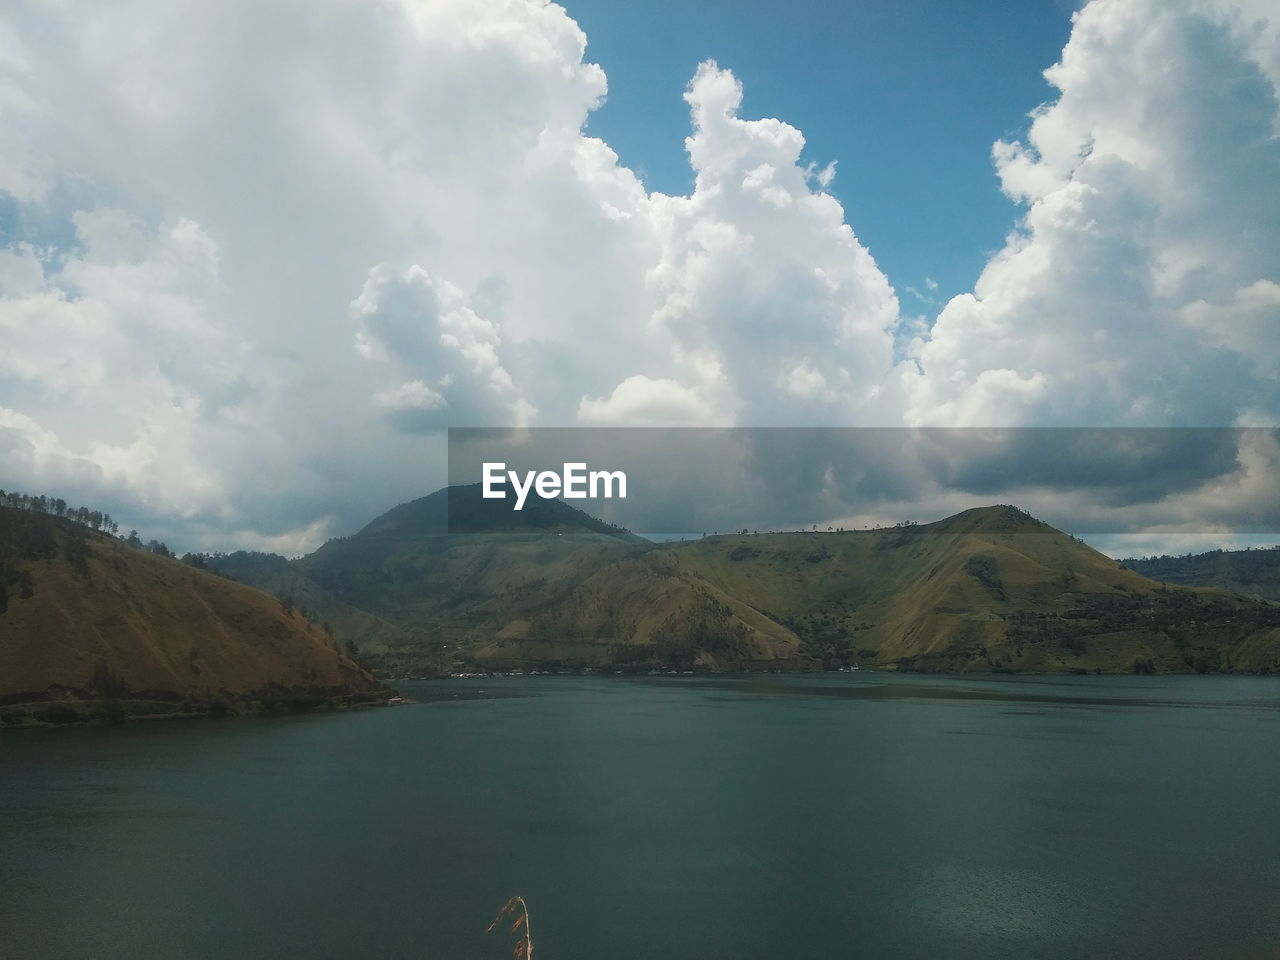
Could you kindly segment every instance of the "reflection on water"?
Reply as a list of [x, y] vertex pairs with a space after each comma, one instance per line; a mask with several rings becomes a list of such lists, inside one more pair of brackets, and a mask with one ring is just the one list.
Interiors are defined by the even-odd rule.
[[362, 712], [247, 721], [158, 722], [111, 730], [10, 731], [0, 735], [0, 955], [28, 960], [72, 956], [142, 960], [423, 956], [481, 960], [506, 955], [483, 928], [513, 892], [527, 897], [542, 958], [874, 957], [881, 958], [1275, 957], [1280, 935], [1280, 831], [1275, 830], [1275, 799], [1280, 783], [1280, 681], [1263, 678], [978, 678], [770, 675], [742, 677], [495, 678], [405, 684], [410, 705]]
[[501, 686], [487, 685], [482, 681], [468, 681], [446, 682], [430, 684], [422, 684], [413, 690], [412, 702], [421, 703], [441, 703], [445, 702], [502, 699], [517, 698], [530, 696], [532, 692], [508, 685]]
[[[1187, 684], [1174, 698], [1168, 695], [1175, 690], [1154, 683], [1130, 682], [1112, 677], [1087, 677], [1075, 683], [1038, 677], [963, 679], [949, 677], [931, 678], [934, 682], [878, 675], [852, 680], [799, 677], [776, 674], [756, 677], [723, 677], [700, 679], [645, 678], [653, 684], [677, 683], [683, 686], [759, 696], [791, 696], [875, 700], [931, 699], [1121, 707], [1140, 706], [1238, 708], [1280, 710], [1280, 684], [1263, 678], [1211, 678], [1215, 681], [1246, 682], [1261, 680], [1262, 688], [1274, 687], [1269, 696], [1216, 696], [1214, 692], [1192, 687], [1204, 678], [1167, 678], [1175, 684]], [[1154, 687], [1150, 695], [1136, 696], [1129, 692]]]

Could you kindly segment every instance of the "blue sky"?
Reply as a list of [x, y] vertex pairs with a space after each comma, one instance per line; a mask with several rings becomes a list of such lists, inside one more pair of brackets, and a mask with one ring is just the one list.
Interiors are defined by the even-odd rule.
[[[572, 0], [562, 4], [588, 35], [587, 59], [601, 64], [609, 78], [608, 102], [589, 119], [587, 131], [609, 143], [653, 191], [688, 194], [694, 180], [683, 145], [689, 130], [689, 110], [681, 96], [697, 64], [709, 58], [732, 70], [746, 87], [742, 117], [777, 117], [799, 128], [806, 138], [805, 158], [821, 166], [839, 161], [830, 192], [842, 202], [849, 222], [899, 292], [904, 309], [933, 317], [948, 297], [971, 288], [988, 257], [1000, 247], [1019, 210], [1001, 191], [991, 158], [991, 144], [1025, 135], [1029, 113], [1055, 94], [1041, 73], [1057, 60], [1069, 35], [1074, 4], [1058, 1], [938, 3], [934, 0], [860, 0], [856, 2], [713, 2]], [[907, 292], [909, 286], [936, 303], [924, 303]], [[932, 294], [924, 284], [928, 276], [939, 284]]]

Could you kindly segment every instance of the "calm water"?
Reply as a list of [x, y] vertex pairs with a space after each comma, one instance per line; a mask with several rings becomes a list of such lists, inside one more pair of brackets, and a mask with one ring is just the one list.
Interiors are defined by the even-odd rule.
[[356, 713], [250, 721], [167, 722], [109, 730], [11, 731], [0, 734], [0, 954], [7, 958], [509, 958], [510, 939], [482, 932], [506, 897], [521, 892], [530, 904], [537, 960], [719, 958], [1280, 957], [1280, 680], [1235, 678], [956, 679], [837, 676], [808, 678], [527, 678], [406, 685], [422, 704]]

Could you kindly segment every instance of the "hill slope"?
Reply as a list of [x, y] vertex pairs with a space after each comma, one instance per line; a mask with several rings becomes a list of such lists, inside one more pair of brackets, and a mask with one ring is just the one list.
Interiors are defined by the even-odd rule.
[[622, 542], [647, 543], [644, 539], [568, 505], [562, 500], [530, 496], [520, 511], [513, 510], [512, 500], [484, 499], [480, 483], [445, 487], [429, 495], [397, 506], [376, 518], [354, 535], [354, 539], [384, 536], [415, 538], [465, 534], [599, 534]]
[[368, 672], [337, 651], [321, 630], [265, 593], [173, 560], [139, 550], [61, 518], [0, 507], [0, 719], [7, 723], [246, 711], [282, 706], [301, 708], [356, 698], [371, 698], [382, 686]]
[[482, 661], [523, 666], [584, 666], [641, 669], [809, 669], [812, 665], [795, 633], [682, 562], [685, 556], [665, 550], [653, 550], [612, 562], [558, 596], [506, 624], [491, 642], [482, 643], [473, 654]]
[[286, 564], [291, 574], [328, 601], [400, 629], [363, 648], [388, 673], [435, 671], [476, 663], [497, 667], [748, 670], [833, 668], [853, 664], [891, 669], [948, 671], [1280, 671], [1280, 607], [1220, 591], [1173, 588], [1156, 583], [1012, 506], [976, 508], [928, 525], [865, 531], [732, 535], [658, 545], [604, 524], [558, 501], [541, 501], [527, 517], [479, 497], [479, 487], [445, 489], [385, 513], [352, 537], [332, 541], [310, 556]]
[[594, 571], [616, 559], [651, 549], [650, 542], [556, 501], [531, 501], [518, 513], [502, 502], [481, 500], [479, 486], [448, 488], [390, 510], [350, 537], [328, 542], [313, 554], [292, 563], [295, 569], [333, 598], [398, 626], [409, 639], [364, 645], [363, 653], [387, 668], [436, 670], [448, 664], [460, 644], [464, 649], [491, 637], [509, 620], [564, 593]]
[[1153, 580], [1189, 586], [1207, 586], [1274, 601], [1280, 601], [1280, 547], [1275, 548], [1239, 551], [1214, 550], [1202, 554], [1185, 556], [1165, 556], [1142, 559], [1127, 559], [1122, 561], [1126, 567]]
[[406, 644], [411, 640], [411, 634], [405, 629], [342, 600], [326, 590], [305, 574], [297, 564], [280, 555], [260, 552], [238, 551], [234, 553], [213, 555], [206, 559], [207, 565], [217, 572], [291, 602], [303, 613], [328, 628], [344, 647], [350, 644], [361, 650]]
[[598, 663], [641, 662], [654, 666], [698, 664], [711, 669], [792, 666], [802, 659], [815, 668], [857, 663], [900, 669], [948, 671], [1101, 671], [1280, 670], [1280, 607], [1212, 590], [1169, 589], [1144, 578], [1067, 535], [1009, 506], [970, 510], [934, 524], [876, 531], [716, 536], [660, 548], [597, 571], [568, 593], [509, 623], [479, 654], [490, 659], [584, 659]]

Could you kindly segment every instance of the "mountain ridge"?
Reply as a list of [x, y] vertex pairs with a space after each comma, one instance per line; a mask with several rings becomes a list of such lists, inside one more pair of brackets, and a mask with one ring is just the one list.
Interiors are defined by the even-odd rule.
[[[438, 520], [448, 489], [388, 510], [352, 537], [332, 542], [292, 564], [332, 596], [403, 628], [413, 639], [371, 650], [386, 670], [443, 672], [478, 665], [493, 668], [697, 669], [714, 671], [851, 667], [958, 672], [1280, 671], [1280, 607], [1216, 592], [1175, 589], [1154, 582], [1012, 505], [977, 506], [933, 522], [859, 531], [719, 534], [686, 541], [653, 544], [548, 500], [552, 522], [511, 519], [509, 507], [469, 532], [445, 534]], [[462, 489], [467, 509], [476, 508], [478, 485]], [[437, 520], [422, 523], [428, 500]]]
[[1213, 550], [1193, 555], [1131, 558], [1121, 561], [1130, 569], [1154, 580], [1189, 586], [1208, 586], [1272, 601], [1280, 601], [1280, 546], [1236, 551]]
[[8, 725], [220, 713], [249, 713], [278, 708], [302, 709], [376, 700], [383, 684], [337, 649], [331, 638], [287, 604], [263, 592], [171, 558], [136, 549], [115, 538], [53, 515], [0, 507], [0, 580], [8, 586], [0, 610], [0, 721]]
[[445, 487], [423, 497], [397, 505], [375, 518], [347, 539], [380, 536], [440, 536], [473, 533], [593, 533], [636, 542], [643, 539], [622, 528], [598, 519], [556, 498], [529, 497], [520, 511], [514, 510], [509, 500], [483, 498], [481, 483]]

